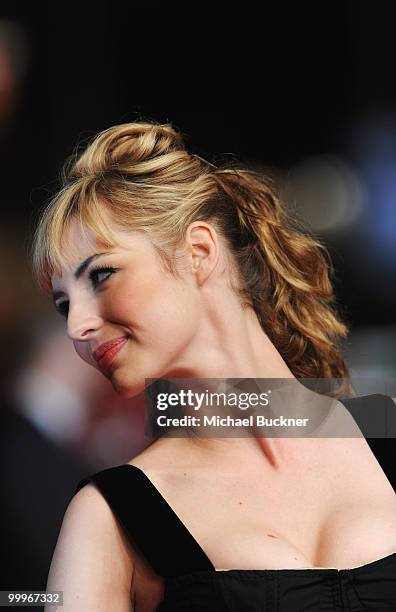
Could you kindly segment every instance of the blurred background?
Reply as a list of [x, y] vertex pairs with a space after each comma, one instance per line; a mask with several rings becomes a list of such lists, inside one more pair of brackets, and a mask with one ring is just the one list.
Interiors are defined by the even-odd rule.
[[174, 12], [167, 6], [144, 9], [135, 3], [119, 4], [98, 0], [94, 3], [2, 3], [0, 14], [0, 196], [1, 205], [0, 254], [4, 269], [0, 306], [0, 365], [2, 394], [0, 447], [2, 567], [1, 589], [45, 589], [47, 573], [63, 515], [78, 480], [90, 472], [128, 461], [146, 445], [142, 396], [127, 401], [116, 397], [108, 381], [78, 358], [64, 332], [64, 322], [36, 288], [31, 277], [28, 249], [37, 213], [57, 187], [60, 167], [75, 145], [111, 125], [143, 118], [172, 123], [184, 133], [189, 149], [211, 161], [226, 153], [277, 176], [286, 201], [329, 248], [335, 269], [334, 284], [341, 312], [351, 329], [344, 350], [358, 393], [384, 393], [395, 396], [396, 364], [396, 56], [394, 42], [395, 4], [382, 2], [261, 2], [259, 6], [236, 5], [234, 9], [194, 4]]

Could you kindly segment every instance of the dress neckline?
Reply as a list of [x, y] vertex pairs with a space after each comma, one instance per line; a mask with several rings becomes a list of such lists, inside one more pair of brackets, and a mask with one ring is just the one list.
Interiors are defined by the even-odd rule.
[[[324, 568], [320, 567], [304, 568], [264, 569], [217, 569], [194, 536], [180, 519], [172, 507], [159, 490], [144, 471], [140, 468], [128, 463], [120, 466], [130, 468], [136, 471], [140, 474], [151, 489], [154, 495], [159, 496], [163, 503], [179, 526], [193, 543], [203, 558], [210, 569], [209, 573], [219, 575], [247, 574], [252, 575], [267, 575], [271, 573], [292, 575], [294, 573], [300, 574], [309, 572], [313, 574], [352, 572], [353, 573], [361, 572], [369, 569], [373, 569], [392, 561], [396, 559], [396, 551], [385, 556], [362, 565], [351, 568]], [[363, 435], [371, 453], [377, 461], [388, 483], [396, 495], [396, 482], [391, 482], [380, 459], [375, 452], [375, 446], [370, 440]], [[352, 416], [356, 422], [355, 418], [351, 411], [348, 401], [343, 400], [339, 400]], [[202, 573], [208, 573], [209, 570], [197, 570]], [[386, 396], [389, 400], [393, 403], [392, 398]], [[371, 396], [363, 396], [368, 399]]]
[[[172, 507], [159, 490], [144, 471], [140, 468], [128, 463], [118, 466], [120, 469], [126, 467], [136, 471], [141, 475], [152, 490], [155, 495], [159, 496], [169, 511], [172, 515], [174, 520], [178, 522], [181, 528], [187, 534], [206, 561], [210, 568], [209, 572], [218, 574], [233, 575], [233, 573], [262, 574], [267, 574], [272, 572], [283, 573], [290, 575], [294, 572], [299, 573], [306, 572], [315, 573], [356, 572], [376, 567], [395, 559], [396, 561], [396, 551], [385, 556], [362, 565], [351, 568], [323, 568], [319, 567], [307, 568], [264, 569], [240, 569], [236, 568], [226, 569], [217, 569], [212, 562], [195, 537], [181, 520]], [[207, 573], [207, 570], [198, 570], [198, 572]]]

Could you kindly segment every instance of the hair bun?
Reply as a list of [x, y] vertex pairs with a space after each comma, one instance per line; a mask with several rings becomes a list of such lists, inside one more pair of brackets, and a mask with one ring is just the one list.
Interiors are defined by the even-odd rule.
[[182, 135], [170, 124], [160, 124], [142, 121], [113, 126], [102, 132], [92, 141], [82, 155], [74, 163], [69, 176], [78, 176], [90, 172], [94, 173], [115, 170], [128, 171], [132, 166], [175, 151], [185, 151]]

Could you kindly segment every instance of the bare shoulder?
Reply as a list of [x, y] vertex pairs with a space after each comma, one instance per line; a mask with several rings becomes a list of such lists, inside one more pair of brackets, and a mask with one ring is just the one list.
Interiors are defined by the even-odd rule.
[[394, 397], [392, 398], [391, 398], [394, 402], [396, 405], [396, 398]]
[[[110, 507], [94, 484], [88, 483], [72, 498], [66, 510], [52, 560], [47, 585], [47, 591], [63, 591], [63, 612], [71, 611], [76, 612], [94, 609], [98, 612], [110, 609], [119, 612], [131, 611], [132, 582], [134, 569], [134, 556], [129, 544]], [[54, 611], [53, 605], [49, 610]]]

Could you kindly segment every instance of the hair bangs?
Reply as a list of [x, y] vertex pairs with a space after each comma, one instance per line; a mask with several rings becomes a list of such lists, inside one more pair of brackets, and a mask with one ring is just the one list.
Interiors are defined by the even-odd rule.
[[32, 257], [34, 275], [40, 287], [49, 294], [52, 289], [51, 279], [52, 275], [60, 276], [62, 270], [72, 267], [73, 251], [70, 247], [69, 240], [69, 231], [72, 223], [76, 223], [78, 232], [80, 233], [85, 244], [110, 248], [117, 242], [110, 228], [107, 216], [104, 209], [108, 207], [103, 200], [99, 200], [97, 190], [97, 181], [86, 181], [82, 183], [69, 185], [62, 189], [59, 193], [50, 203], [44, 211], [34, 236]]

